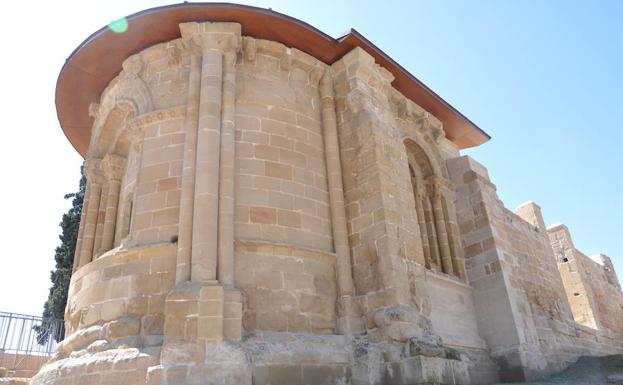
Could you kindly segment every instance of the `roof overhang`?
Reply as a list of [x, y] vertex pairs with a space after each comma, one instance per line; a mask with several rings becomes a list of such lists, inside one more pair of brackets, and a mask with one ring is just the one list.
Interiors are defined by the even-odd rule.
[[394, 74], [393, 87], [439, 119], [443, 124], [446, 136], [460, 148], [474, 147], [488, 141], [491, 137], [440, 97], [363, 36], [353, 29], [347, 34], [337, 39], [331, 37], [304, 22], [268, 9], [228, 3], [182, 3], [145, 10], [126, 17], [129, 27], [125, 33], [118, 34], [105, 27], [94, 33], [77, 47], [66, 61], [59, 75], [56, 90], [56, 105], [59, 122], [65, 134], [74, 147], [83, 157], [87, 153], [93, 121], [88, 112], [90, 103], [99, 101], [100, 95], [112, 79], [121, 71], [123, 61], [128, 57], [156, 44], [180, 38], [179, 23], [192, 21], [225, 21], [241, 23], [243, 35], [280, 42], [289, 47], [293, 47], [305, 52], [328, 64], [335, 62], [355, 47], [361, 47], [375, 58], [376, 62]]

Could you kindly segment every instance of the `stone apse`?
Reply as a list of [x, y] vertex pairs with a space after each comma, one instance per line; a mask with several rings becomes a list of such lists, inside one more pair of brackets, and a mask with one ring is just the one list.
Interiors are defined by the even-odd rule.
[[128, 17], [129, 27], [125, 35], [102, 29], [82, 44], [67, 61], [57, 84], [57, 110], [65, 134], [85, 159], [87, 185], [66, 312], [66, 337], [55, 356], [33, 379], [32, 384], [480, 384], [538, 378], [565, 368], [580, 356], [623, 352], [623, 296], [611, 262], [606, 256], [588, 257], [576, 249], [564, 224], [546, 228], [538, 205], [528, 202], [513, 212], [503, 206], [484, 166], [459, 152], [489, 140], [487, 135], [355, 31], [335, 40], [302, 22], [269, 10], [228, 4], [179, 4], [145, 11]]

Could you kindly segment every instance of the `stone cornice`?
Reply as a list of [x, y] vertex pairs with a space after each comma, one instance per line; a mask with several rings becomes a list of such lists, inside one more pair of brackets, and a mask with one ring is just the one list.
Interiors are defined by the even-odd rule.
[[199, 47], [203, 53], [212, 50], [223, 52], [232, 51], [237, 52], [241, 46], [241, 26], [239, 23], [217, 22], [188, 22], [179, 24], [179, 26], [183, 41], [188, 48], [193, 44]]

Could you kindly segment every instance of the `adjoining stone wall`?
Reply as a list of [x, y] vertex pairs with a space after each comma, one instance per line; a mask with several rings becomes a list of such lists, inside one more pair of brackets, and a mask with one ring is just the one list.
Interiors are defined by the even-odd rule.
[[570, 304], [573, 316], [577, 322], [588, 327], [612, 334], [615, 339], [623, 335], [623, 326], [619, 320], [623, 315], [623, 294], [611, 261], [607, 256], [601, 254], [588, 257], [575, 248], [568, 228], [564, 225], [558, 224], [547, 229]]
[[461, 157], [448, 161], [452, 177], [457, 185], [459, 200], [457, 204], [460, 227], [466, 254], [467, 273], [470, 285], [474, 287], [474, 298], [481, 334], [486, 341], [501, 368], [500, 375], [505, 380], [538, 378], [545, 374], [561, 370], [582, 355], [608, 354], [620, 351], [621, 345], [612, 339], [608, 330], [596, 330], [586, 329], [574, 321], [565, 286], [568, 280], [561, 276], [539, 208], [533, 203], [522, 205], [518, 210], [519, 216], [505, 208], [495, 192], [495, 186], [490, 182], [485, 168], [468, 157]]
[[450, 176], [457, 188], [457, 200], [456, 204], [459, 228], [465, 253], [465, 260], [468, 280], [473, 289], [474, 302], [479, 331], [491, 351], [492, 358], [497, 361], [501, 371], [501, 379], [523, 379], [523, 364], [519, 349], [520, 340], [507, 283], [508, 278], [503, 270], [491, 223], [490, 205], [497, 200], [494, 187], [489, 180], [486, 169], [469, 157], [464, 156], [447, 161]]
[[611, 332], [613, 337], [620, 338], [623, 336], [623, 323], [619, 320], [623, 320], [623, 294], [620, 288], [611, 262], [607, 256], [599, 255], [588, 257], [581, 253], [578, 253], [578, 259], [585, 273], [586, 281], [591, 289], [594, 302], [598, 328], [602, 330]]

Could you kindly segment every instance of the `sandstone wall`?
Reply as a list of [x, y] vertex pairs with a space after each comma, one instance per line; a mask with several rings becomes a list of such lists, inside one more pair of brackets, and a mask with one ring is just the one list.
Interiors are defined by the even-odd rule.
[[313, 58], [297, 50], [291, 50], [278, 43], [245, 37], [245, 45], [254, 46], [255, 54], [245, 53], [236, 67], [236, 184], [235, 233], [237, 238], [270, 241], [331, 252], [333, 250], [324, 145], [320, 120], [320, 98], [317, 81], [310, 80], [310, 70], [315, 68], [319, 70], [325, 66]]
[[454, 346], [485, 349], [486, 345], [478, 333], [478, 329], [476, 319], [476, 315], [474, 307], [471, 287], [463, 283], [452, 280], [436, 274], [427, 274], [426, 279], [427, 290], [430, 298], [431, 314], [431, 319], [433, 328], [442, 338], [447, 343]]
[[560, 370], [581, 355], [609, 354], [620, 350], [620, 344], [610, 338], [608, 330], [591, 330], [575, 323], [565, 287], [566, 281], [560, 273], [538, 205], [531, 203], [522, 206], [517, 210], [521, 217], [505, 208], [495, 192], [495, 186], [490, 182], [485, 168], [467, 156], [448, 161], [452, 177], [458, 187], [458, 217], [465, 250], [468, 279], [474, 290], [474, 298], [481, 334], [486, 341], [501, 368], [501, 378], [506, 379], [529, 379]]
[[581, 324], [594, 329], [599, 329], [610, 334], [615, 338], [623, 334], [623, 326], [618, 321], [623, 315], [623, 294], [611, 261], [607, 256], [601, 254], [588, 257], [575, 248], [568, 228], [564, 225], [558, 224], [548, 228], [549, 237], [558, 265], [575, 320]]
[[172, 244], [164, 244], [134, 248], [95, 260], [73, 274], [69, 292], [69, 300], [66, 312], [67, 334], [69, 336], [79, 330], [98, 325], [121, 318], [130, 318], [136, 326], [133, 332], [123, 337], [135, 337], [127, 343], [144, 346], [160, 345], [162, 343], [164, 302], [167, 293], [175, 284], [174, 248]]
[[245, 295], [243, 326], [246, 331], [265, 330], [286, 332], [302, 332], [324, 334], [335, 333], [336, 325], [335, 305], [337, 298], [335, 276], [335, 256], [329, 253], [279, 244], [265, 243], [250, 241], [236, 241], [236, 281]]

